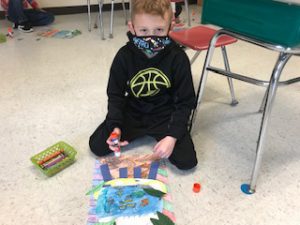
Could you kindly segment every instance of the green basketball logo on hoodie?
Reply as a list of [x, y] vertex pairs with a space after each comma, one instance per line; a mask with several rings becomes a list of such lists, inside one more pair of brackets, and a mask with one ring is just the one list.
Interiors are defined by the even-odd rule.
[[161, 88], [170, 88], [171, 86], [170, 81], [166, 75], [160, 70], [156, 68], [147, 68], [147, 69], [139, 71], [132, 79], [130, 82], [130, 87], [132, 92], [136, 98], [143, 97], [153, 96], [160, 92]]

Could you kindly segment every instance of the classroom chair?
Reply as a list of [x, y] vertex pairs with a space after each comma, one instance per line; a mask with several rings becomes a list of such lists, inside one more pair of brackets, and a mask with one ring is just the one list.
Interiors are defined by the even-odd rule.
[[[99, 30], [103, 41], [105, 39], [104, 35], [103, 18], [103, 10], [104, 0], [98, 0], [98, 5], [99, 11], [97, 19], [95, 23], [95, 27], [99, 27]], [[110, 23], [110, 27], [109, 38], [113, 38], [113, 32], [114, 14], [114, 0], [111, 0], [111, 4]], [[90, 0], [87, 0], [88, 21], [88, 30], [91, 31], [91, 9], [91, 5]], [[122, 6], [125, 19], [125, 23], [127, 26], [128, 18], [127, 11], [126, 9], [125, 2], [126, 1], [122, 0]], [[130, 0], [129, 0], [129, 4], [130, 4]], [[98, 24], [100, 25], [97, 25]]]
[[[251, 180], [249, 184], [241, 184], [241, 190], [246, 194], [252, 194], [255, 192], [258, 175], [262, 161], [262, 157], [265, 143], [265, 138], [273, 104], [278, 86], [281, 85], [288, 85], [300, 81], [300, 77], [296, 77], [288, 80], [282, 81], [279, 80], [282, 72], [285, 66], [291, 57], [294, 56], [300, 55], [300, 48], [297, 46], [287, 47], [280, 44], [273, 44], [242, 34], [222, 29], [217, 31], [213, 37], [209, 46], [205, 60], [197, 96], [197, 104], [200, 104], [204, 91], [205, 85], [209, 71], [214, 73], [245, 82], [256, 85], [266, 87], [266, 90], [259, 112], [262, 112], [262, 116], [256, 148], [256, 156], [252, 172]], [[210, 65], [215, 47], [214, 46], [223, 35], [228, 35], [239, 40], [277, 52], [278, 52], [278, 58], [273, 68], [269, 81], [260, 80], [258, 79], [224, 70]]]
[[[217, 30], [203, 25], [199, 25], [194, 27], [177, 31], [170, 31], [170, 37], [176, 42], [180, 45], [192, 50], [196, 51], [194, 55], [190, 60], [191, 66], [203, 50], [208, 50], [210, 42], [212, 38], [217, 31]], [[234, 43], [238, 40], [229, 36], [223, 36], [215, 43], [215, 47], [221, 47], [222, 54], [225, 68], [226, 71], [230, 72], [230, 69], [226, 50], [225, 46]], [[227, 77], [230, 90], [232, 100], [231, 103], [232, 107], [239, 103], [238, 102], [235, 97], [232, 79]], [[197, 104], [192, 112], [191, 117], [188, 125], [189, 131], [191, 131], [194, 119], [196, 115], [197, 111]], [[198, 94], [195, 101], [198, 102]], [[199, 91], [200, 86], [199, 84], [197, 94]]]

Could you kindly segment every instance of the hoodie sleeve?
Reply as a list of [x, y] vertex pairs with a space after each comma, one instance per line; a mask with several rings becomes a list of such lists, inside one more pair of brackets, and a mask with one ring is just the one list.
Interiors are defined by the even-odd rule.
[[169, 123], [169, 133], [168, 135], [176, 138], [180, 140], [187, 131], [187, 126], [191, 111], [194, 107], [195, 103], [195, 95], [192, 77], [190, 63], [188, 58], [186, 54], [182, 50], [182, 53], [177, 56], [174, 62], [174, 67], [173, 94], [174, 110], [171, 116]]
[[116, 127], [122, 129], [124, 109], [127, 103], [126, 93], [127, 79], [127, 73], [125, 65], [126, 65], [124, 54], [120, 50], [115, 57], [111, 66], [110, 70], [110, 74], [107, 88], [108, 102], [108, 112], [106, 118], [106, 123], [109, 130], [112, 131]]

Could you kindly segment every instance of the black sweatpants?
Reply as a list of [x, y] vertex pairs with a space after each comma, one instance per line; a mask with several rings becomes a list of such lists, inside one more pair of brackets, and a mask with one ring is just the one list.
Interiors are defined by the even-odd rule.
[[[163, 119], [153, 118], [145, 116], [138, 120], [132, 117], [127, 115], [125, 119], [124, 118], [125, 123], [123, 124], [121, 140], [125, 140], [129, 142], [135, 139], [143, 136], [148, 135], [154, 138], [158, 141], [165, 137], [167, 132], [169, 119], [167, 118]], [[191, 138], [190, 134], [187, 130], [185, 134], [181, 139], [177, 140], [173, 151], [169, 159], [170, 162], [180, 169], [185, 170], [191, 169], [197, 165], [197, 160], [196, 153], [194, 149], [194, 145]], [[107, 145], [106, 141], [110, 134], [110, 132], [106, 124], [105, 120], [95, 131], [91, 136], [89, 142], [90, 148], [92, 152], [98, 156], [104, 156], [112, 152]]]

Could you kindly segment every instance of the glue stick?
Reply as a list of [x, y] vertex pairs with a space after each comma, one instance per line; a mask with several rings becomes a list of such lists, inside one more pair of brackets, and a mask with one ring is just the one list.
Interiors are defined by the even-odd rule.
[[113, 146], [118, 148], [117, 149], [117, 150], [114, 151], [114, 153], [116, 157], [120, 157], [121, 153], [121, 150], [119, 144], [119, 134], [115, 133], [117, 132], [112, 132], [110, 136], [110, 139], [112, 143], [113, 141]]
[[7, 36], [10, 36], [8, 37], [13, 38], [13, 33], [14, 33], [12, 28], [10, 27], [8, 27], [8, 31]]

